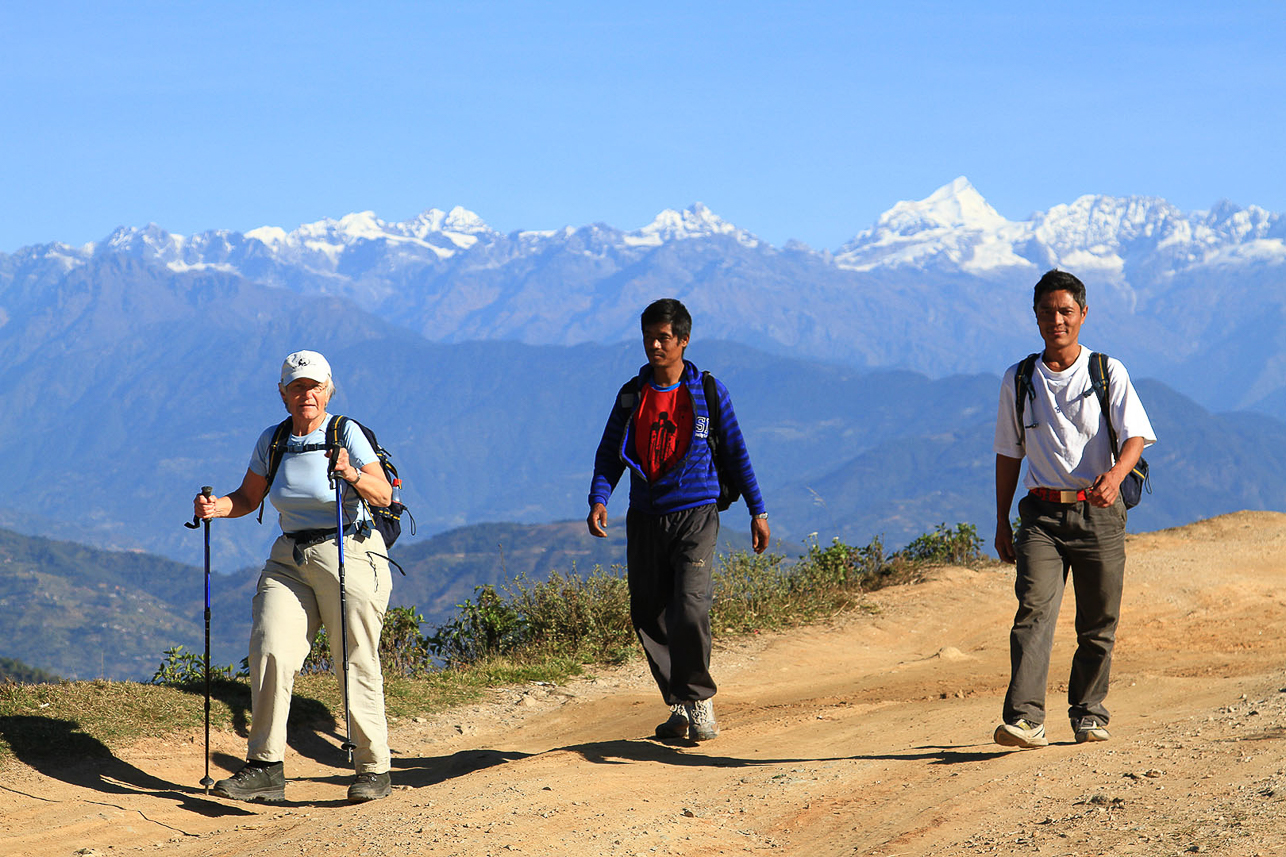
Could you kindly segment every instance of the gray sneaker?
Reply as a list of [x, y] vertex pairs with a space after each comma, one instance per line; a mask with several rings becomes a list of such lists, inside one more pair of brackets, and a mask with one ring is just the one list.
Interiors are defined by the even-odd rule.
[[283, 762], [277, 762], [264, 765], [253, 765], [248, 763], [230, 777], [216, 782], [213, 787], [213, 793], [218, 796], [245, 801], [279, 802], [284, 800], [285, 779]]
[[1076, 743], [1100, 742], [1110, 740], [1110, 734], [1105, 725], [1101, 724], [1096, 718], [1086, 717], [1073, 724]]
[[371, 801], [386, 797], [391, 793], [391, 780], [389, 772], [383, 773], [359, 773], [348, 789], [347, 796], [348, 801], [352, 803], [359, 803]]
[[689, 721], [685, 704], [677, 703], [670, 706], [671, 713], [669, 719], [656, 727], [655, 733], [657, 738], [664, 739], [676, 739], [686, 737], [689, 730]]
[[689, 723], [688, 738], [692, 741], [701, 741], [710, 740], [718, 736], [719, 728], [714, 713], [711, 699], [705, 699], [685, 704], [686, 712]]
[[1048, 746], [1048, 742], [1043, 724], [1033, 724], [1025, 720], [1020, 720], [1013, 724], [1003, 723], [998, 726], [994, 734], [994, 742], [1003, 746], [1018, 747], [1024, 749], [1042, 748]]

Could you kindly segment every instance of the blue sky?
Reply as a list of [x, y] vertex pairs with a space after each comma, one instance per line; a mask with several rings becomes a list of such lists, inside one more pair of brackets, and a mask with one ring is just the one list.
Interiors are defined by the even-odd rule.
[[1162, 196], [1187, 211], [1224, 199], [1286, 212], [1284, 3], [777, 2], [695, 3], [473, 3], [8, 3], [0, 14], [0, 253], [43, 241], [97, 241], [119, 225], [158, 224], [177, 233], [298, 224], [368, 209], [387, 220], [404, 220], [427, 208], [464, 205], [502, 231], [604, 222], [629, 230], [646, 224], [661, 210], [703, 201], [721, 216], [779, 246], [790, 238], [833, 250], [899, 200], [921, 198], [962, 174], [1004, 215], [1015, 220], [1086, 193]]

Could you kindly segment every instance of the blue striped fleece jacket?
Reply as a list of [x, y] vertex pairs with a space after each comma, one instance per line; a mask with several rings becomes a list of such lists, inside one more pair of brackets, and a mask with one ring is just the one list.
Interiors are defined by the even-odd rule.
[[[634, 413], [637, 406], [637, 396], [628, 410], [615, 401], [595, 456], [594, 474], [588, 499], [590, 505], [606, 502], [627, 467], [631, 473], [630, 510], [652, 515], [662, 515], [715, 503], [719, 494], [718, 478], [707, 438], [710, 422], [701, 374], [693, 363], [686, 360], [682, 382], [690, 394], [694, 407], [694, 435], [685, 456], [653, 483], [647, 480], [637, 456], [634, 429]], [[720, 402], [720, 425], [716, 427], [721, 453], [739, 476], [741, 492], [752, 515], [766, 512], [764, 503], [727, 389], [722, 383], [714, 379]], [[638, 374], [638, 389], [651, 380], [653, 369], [645, 364]]]

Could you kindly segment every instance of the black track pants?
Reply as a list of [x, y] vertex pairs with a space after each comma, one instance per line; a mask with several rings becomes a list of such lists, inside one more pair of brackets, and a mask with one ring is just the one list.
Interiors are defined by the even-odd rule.
[[717, 688], [709, 672], [711, 645], [710, 612], [713, 600], [712, 570], [719, 529], [717, 506], [712, 504], [659, 516], [630, 512], [627, 516], [627, 559], [632, 623], [644, 649], [652, 674], [667, 705], [713, 697]]

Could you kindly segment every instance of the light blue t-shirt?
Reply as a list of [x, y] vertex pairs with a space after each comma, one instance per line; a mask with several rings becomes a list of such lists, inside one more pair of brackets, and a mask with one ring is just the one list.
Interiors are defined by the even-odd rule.
[[[329, 460], [323, 447], [329, 418], [316, 430], [304, 437], [293, 435], [289, 437], [276, 475], [270, 488], [268, 498], [279, 513], [279, 521], [283, 532], [289, 533], [313, 529], [332, 529], [336, 527], [335, 491], [326, 479]], [[339, 440], [348, 452], [352, 464], [359, 469], [377, 460], [377, 455], [364, 434], [354, 421], [346, 420]], [[258, 440], [249, 463], [249, 470], [266, 478], [268, 469], [268, 452], [276, 426], [266, 428]], [[344, 482], [344, 525], [370, 520], [369, 513], [355, 490]], [[308, 446], [316, 446], [315, 450], [301, 451]]]

